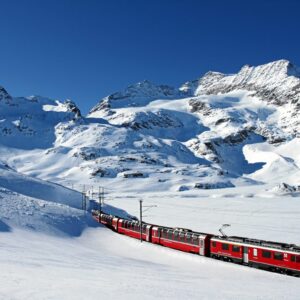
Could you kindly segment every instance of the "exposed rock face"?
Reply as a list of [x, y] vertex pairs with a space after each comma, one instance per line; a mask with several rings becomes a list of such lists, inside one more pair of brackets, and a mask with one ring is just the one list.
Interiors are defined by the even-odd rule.
[[180, 91], [174, 88], [167, 85], [156, 85], [147, 80], [128, 86], [125, 90], [118, 92], [114, 93], [102, 99], [96, 106], [91, 109], [90, 114], [92, 117], [95, 112], [103, 110], [108, 110], [112, 108], [129, 107], [139, 107], [147, 105], [151, 100], [158, 99], [167, 99], [179, 97], [181, 93]]
[[213, 85], [216, 84], [222, 80], [227, 75], [217, 72], [208, 71], [202, 78], [201, 78], [197, 80], [189, 81], [183, 84], [179, 89], [183, 92], [188, 96], [196, 96], [202, 94], [198, 91], [201, 86], [201, 89], [205, 90], [209, 88]]
[[68, 111], [69, 111], [75, 114], [75, 118], [80, 118], [82, 116], [81, 113], [80, 109], [78, 108], [74, 102], [70, 100], [66, 100], [64, 104], [66, 105]]
[[[144, 129], [167, 128], [176, 128], [183, 127], [183, 125], [180, 121], [164, 112], [165, 111], [159, 111], [155, 113], [151, 112], [140, 112], [136, 114], [132, 114], [122, 125], [126, 127], [129, 127], [135, 130]], [[123, 115], [124, 118], [128, 117], [128, 115]]]
[[198, 82], [198, 86], [193, 88], [194, 90], [194, 95], [227, 93], [234, 90], [244, 90], [253, 91], [255, 95], [266, 101], [273, 104], [280, 105], [288, 103], [299, 103], [300, 99], [300, 70], [287, 60], [281, 60], [256, 67], [245, 65], [237, 74], [229, 75], [213, 72], [209, 72], [202, 77]]
[[8, 104], [12, 102], [12, 98], [4, 88], [0, 86], [0, 104], [1, 102], [7, 104]]

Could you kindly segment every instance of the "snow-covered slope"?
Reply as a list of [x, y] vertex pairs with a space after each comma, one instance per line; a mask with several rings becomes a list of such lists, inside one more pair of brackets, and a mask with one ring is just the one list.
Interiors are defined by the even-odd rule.
[[4, 89], [0, 89], [0, 144], [15, 148], [25, 149], [46, 148], [50, 148], [56, 139], [55, 132], [55, 126], [61, 122], [74, 122], [80, 118], [80, 111], [72, 101], [67, 101], [63, 103], [46, 98], [37, 96], [12, 98]]
[[256, 67], [245, 65], [237, 74], [227, 75], [215, 72], [207, 72], [201, 79], [186, 83], [179, 89], [193, 96], [206, 95], [214, 95], [225, 94], [233, 91], [244, 90], [249, 91], [249, 94], [268, 104], [275, 104], [277, 111], [277, 126], [290, 134], [298, 135], [300, 128], [300, 123], [298, 115], [300, 108], [300, 69], [287, 60], [280, 60]]
[[[300, 124], [299, 116], [300, 90], [299, 69], [286, 60], [280, 60], [268, 64], [256, 67], [244, 66], [237, 74], [229, 75], [213, 72], [209, 72], [200, 79], [185, 83], [170, 99], [157, 95], [157, 99], [153, 101], [153, 95], [148, 97], [143, 86], [136, 85], [133, 94], [126, 90], [126, 104], [121, 106], [122, 102], [108, 101], [110, 96], [103, 99], [91, 111], [88, 117], [93, 118], [102, 117], [110, 123], [131, 129], [140, 134], [157, 138], [166, 138], [178, 141], [185, 145], [195, 156], [209, 161], [210, 169], [219, 168], [219, 173], [228, 174], [227, 178], [241, 176], [259, 171], [266, 164], [264, 160], [249, 161], [245, 158], [243, 150], [244, 146], [257, 143], [276, 144], [287, 142], [299, 136]], [[195, 186], [201, 186], [212, 187], [205, 172], [206, 182], [196, 183], [194, 178]], [[144, 97], [141, 102], [137, 102], [136, 93], [137, 86], [143, 93]], [[224, 181], [220, 176], [213, 175], [215, 182]], [[278, 183], [283, 177], [276, 179], [274, 175], [270, 181]], [[216, 187], [224, 186], [216, 183]]]

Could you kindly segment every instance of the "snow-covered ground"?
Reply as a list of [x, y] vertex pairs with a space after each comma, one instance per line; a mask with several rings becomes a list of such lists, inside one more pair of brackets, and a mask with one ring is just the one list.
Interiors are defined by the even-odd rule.
[[[79, 209], [70, 207], [59, 194], [63, 187], [56, 186], [57, 197], [52, 197], [51, 202], [30, 197], [4, 188], [0, 189], [0, 266], [0, 299], [93, 299], [97, 297], [104, 299], [119, 297], [126, 299], [287, 299], [298, 299], [300, 290], [299, 278], [272, 273], [189, 254], [138, 241], [115, 233], [92, 221], [90, 215]], [[138, 195], [134, 193], [118, 193], [114, 190], [107, 190], [105, 210], [116, 210], [112, 205], [126, 210], [133, 215], [138, 215], [138, 199], [143, 198], [145, 205], [158, 205], [144, 214], [144, 219], [150, 222], [216, 233], [222, 223], [229, 223], [233, 226], [227, 230], [227, 234], [240, 235], [299, 243], [300, 205], [299, 197], [284, 196], [276, 197], [271, 193], [262, 193], [248, 187], [237, 189], [225, 189], [214, 191], [171, 193], [150, 192]], [[39, 183], [48, 187], [49, 183], [40, 181]], [[29, 180], [25, 176], [23, 186]], [[61, 194], [66, 196], [66, 191], [73, 192], [68, 189]], [[59, 203], [63, 199], [65, 204]]]
[[97, 298], [104, 299], [120, 298], [125, 299], [270, 299], [299, 299], [299, 279], [217, 261], [144, 243], [113, 233], [107, 229], [99, 228], [86, 230], [81, 237], [73, 238], [60, 238], [44, 234], [21, 230], [16, 230], [12, 233], [1, 233], [0, 252], [0, 262], [1, 266], [0, 279], [0, 299], [93, 299]]

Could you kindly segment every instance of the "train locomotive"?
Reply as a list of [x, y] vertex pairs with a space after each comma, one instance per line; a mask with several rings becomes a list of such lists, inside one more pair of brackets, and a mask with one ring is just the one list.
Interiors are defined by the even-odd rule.
[[129, 220], [94, 210], [93, 209], [92, 215], [95, 220], [118, 233], [134, 238], [139, 239], [155, 244], [171, 248], [182, 251], [235, 263], [266, 270], [300, 277], [300, 247], [293, 244], [289, 244], [231, 236], [218, 236], [211, 234], [193, 231], [188, 229], [167, 227], [143, 222], [142, 224], [135, 220]]

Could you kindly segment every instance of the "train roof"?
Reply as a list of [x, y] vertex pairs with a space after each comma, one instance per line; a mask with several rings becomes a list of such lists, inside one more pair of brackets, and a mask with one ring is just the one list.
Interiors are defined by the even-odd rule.
[[280, 250], [284, 250], [298, 252], [300, 253], [300, 247], [294, 244], [290, 244], [277, 242], [261, 240], [248, 238], [232, 236], [225, 237], [222, 236], [214, 237], [214, 239], [217, 238], [215, 239], [230, 241], [238, 243], [244, 243], [256, 246], [272, 248]]

